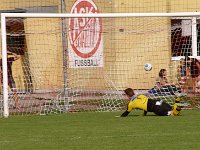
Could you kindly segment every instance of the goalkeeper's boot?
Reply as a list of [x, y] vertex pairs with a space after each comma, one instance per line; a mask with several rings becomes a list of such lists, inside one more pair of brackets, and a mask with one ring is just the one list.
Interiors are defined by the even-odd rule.
[[173, 106], [173, 115], [175, 116], [179, 116], [180, 115], [181, 107], [180, 107], [175, 103]]

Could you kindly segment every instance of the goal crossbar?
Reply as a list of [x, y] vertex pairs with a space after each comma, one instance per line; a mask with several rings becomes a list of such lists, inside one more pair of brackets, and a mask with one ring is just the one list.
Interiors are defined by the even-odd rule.
[[66, 18], [75, 17], [82, 17], [80, 18], [87, 17], [91, 18], [94, 17], [100, 17], [104, 18], [105, 17], [109, 18], [116, 17], [184, 17], [191, 17], [200, 16], [200, 12], [180, 12], [176, 13], [100, 13], [96, 14], [92, 13], [85, 14], [81, 14], [63, 13], [44, 13], [38, 14], [40, 13], [1, 13], [1, 17], [25, 17], [42, 18], [55, 18], [68, 17]]

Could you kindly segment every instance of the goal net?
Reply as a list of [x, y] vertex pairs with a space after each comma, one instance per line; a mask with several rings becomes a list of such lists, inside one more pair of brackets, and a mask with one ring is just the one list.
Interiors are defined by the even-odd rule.
[[[195, 28], [199, 27], [196, 19], [197, 13], [170, 14], [164, 13], [149, 13], [139, 14], [135, 13], [104, 14], [93, 12], [90, 14], [20, 14], [14, 13], [10, 14], [6, 13], [1, 15], [2, 41], [2, 84], [0, 106], [1, 115], [5, 116], [18, 114], [22, 115], [31, 114], [41, 114], [85, 111], [111, 111], [124, 110], [126, 107], [127, 99], [124, 95], [123, 90], [129, 87], [133, 88], [137, 94], [145, 94], [153, 99], [161, 98], [172, 105], [176, 97], [171, 91], [173, 87], [160, 90], [160, 88], [157, 84], [156, 79], [159, 75], [160, 69], [166, 69], [167, 73], [166, 76], [169, 83], [173, 83], [179, 91], [183, 90], [180, 84], [179, 71], [176, 70], [180, 65], [180, 59], [189, 56], [195, 57], [199, 55], [198, 40]], [[152, 71], [145, 71], [144, 66], [147, 62], [152, 65]], [[74, 9], [71, 13], [76, 13]]]

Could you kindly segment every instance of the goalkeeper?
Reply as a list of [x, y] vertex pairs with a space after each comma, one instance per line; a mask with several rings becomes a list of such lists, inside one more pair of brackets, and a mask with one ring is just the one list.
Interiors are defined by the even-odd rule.
[[133, 90], [134, 89], [128, 88], [124, 90], [125, 94], [127, 95], [130, 100], [129, 104], [128, 102], [127, 110], [120, 116], [122, 117], [126, 117], [133, 109], [137, 109], [144, 110], [144, 116], [148, 115], [147, 114], [147, 112], [153, 112], [157, 115], [162, 116], [176, 116], [180, 115], [181, 108], [182, 107], [177, 104], [180, 102], [180, 98], [177, 98], [174, 105], [172, 106], [171, 106], [167, 103], [161, 100], [154, 100], [150, 99], [144, 95], [138, 95], [136, 96]]

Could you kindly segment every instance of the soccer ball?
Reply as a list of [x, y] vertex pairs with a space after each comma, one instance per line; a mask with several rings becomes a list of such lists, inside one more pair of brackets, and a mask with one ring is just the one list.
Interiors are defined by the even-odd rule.
[[152, 65], [150, 63], [146, 63], [144, 66], [145, 71], [151, 71], [152, 69]]

